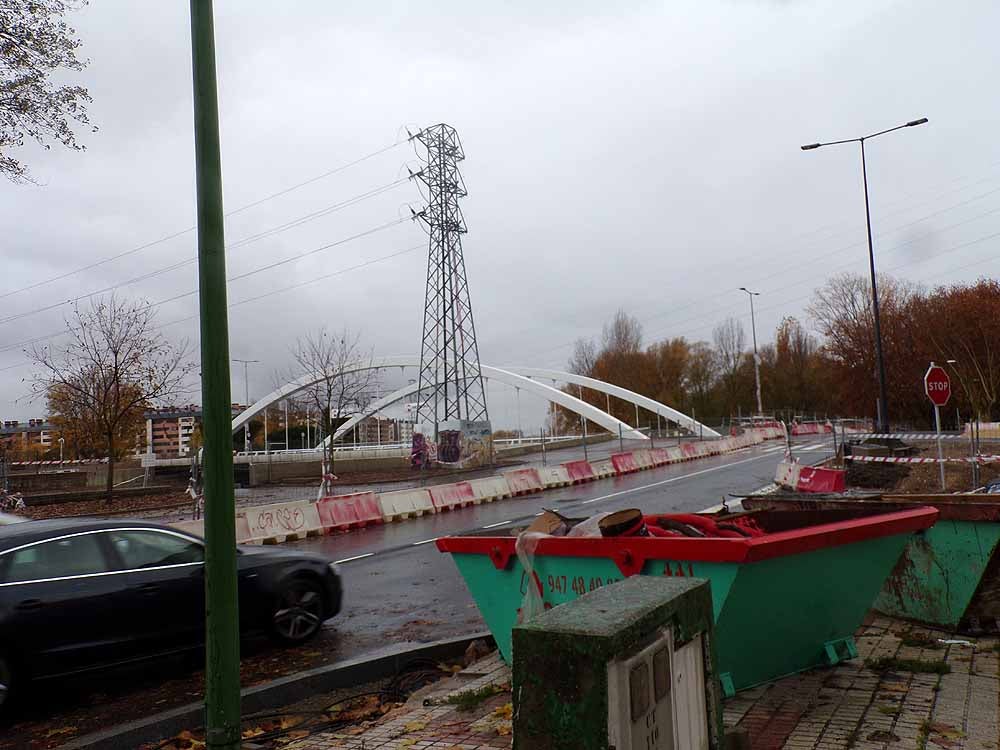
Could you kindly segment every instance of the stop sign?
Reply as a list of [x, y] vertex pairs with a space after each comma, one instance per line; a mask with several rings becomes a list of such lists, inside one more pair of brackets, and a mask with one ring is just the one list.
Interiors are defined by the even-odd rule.
[[926, 394], [932, 403], [939, 407], [946, 405], [950, 398], [951, 392], [951, 384], [950, 379], [947, 373], [942, 367], [932, 364], [926, 372], [924, 380]]

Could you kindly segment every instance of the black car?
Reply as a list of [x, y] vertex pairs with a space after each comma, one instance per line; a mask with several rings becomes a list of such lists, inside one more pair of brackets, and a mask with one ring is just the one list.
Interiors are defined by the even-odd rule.
[[[204, 643], [204, 540], [166, 526], [138, 521], [109, 521], [93, 519], [57, 519], [0, 526], [0, 708], [24, 680], [57, 677], [199, 647]], [[265, 631], [284, 643], [300, 643], [314, 636], [326, 620], [338, 613], [341, 603], [341, 582], [334, 563], [322, 557], [288, 550], [240, 546], [237, 555], [241, 632]]]

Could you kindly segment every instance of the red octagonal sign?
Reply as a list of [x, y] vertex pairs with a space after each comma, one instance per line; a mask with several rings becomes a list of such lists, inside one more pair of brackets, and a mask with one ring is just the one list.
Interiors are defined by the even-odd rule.
[[926, 372], [924, 380], [926, 394], [933, 404], [940, 407], [944, 406], [948, 403], [951, 393], [951, 384], [950, 379], [946, 371], [942, 367], [932, 364]]

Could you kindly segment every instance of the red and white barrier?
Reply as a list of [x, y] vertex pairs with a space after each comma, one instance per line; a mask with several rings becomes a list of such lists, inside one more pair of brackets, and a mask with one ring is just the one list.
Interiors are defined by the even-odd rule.
[[617, 475], [622, 475], [639, 471], [640, 467], [636, 461], [633, 452], [627, 452], [625, 453], [616, 453], [611, 455], [611, 461]]
[[650, 450], [635, 450], [633, 454], [635, 461], [640, 468], [641, 469], [650, 469], [655, 467], [655, 463]]
[[611, 459], [605, 459], [600, 461], [591, 462], [591, 466], [597, 478], [607, 478], [615, 476], [617, 473]]
[[844, 460], [851, 461], [861, 461], [866, 462], [889, 463], [922, 464], [927, 463], [991, 463], [1000, 461], [1000, 456], [992, 455], [981, 455], [974, 457], [947, 457], [939, 459], [935, 457], [928, 457], [896, 456], [892, 457], [847, 455]]
[[575, 484], [595, 480], [597, 477], [592, 466], [588, 461], [581, 460], [565, 462], [561, 465], [566, 471], [571, 483]]
[[539, 471], [546, 489], [557, 487], [561, 487], [568, 486], [572, 483], [567, 470], [560, 464], [555, 466], [550, 466], [542, 467]]
[[432, 502], [437, 512], [468, 506], [476, 503], [476, 496], [471, 484], [467, 482], [459, 482], [451, 484], [432, 486], [428, 488]]
[[843, 492], [846, 488], [846, 474], [844, 470], [822, 467], [803, 466], [794, 460], [790, 461], [787, 458], [778, 464], [775, 475], [775, 483], [784, 489], [798, 492], [819, 493], [834, 493]]
[[654, 466], [660, 466], [670, 463], [670, 458], [666, 449], [660, 448], [655, 448], [650, 450], [650, 454], [653, 460]]
[[387, 522], [434, 513], [435, 509], [428, 490], [421, 488], [410, 489], [378, 494], [378, 500], [383, 519]]
[[377, 495], [373, 492], [362, 492], [345, 495], [324, 497], [316, 504], [321, 527], [326, 532], [341, 531], [384, 522]]
[[833, 429], [831, 423], [810, 423], [800, 424], [794, 423], [791, 428], [791, 434], [794, 436], [831, 433]]
[[544, 488], [544, 483], [537, 469], [530, 468], [528, 469], [520, 469], [504, 472], [503, 475], [507, 482], [513, 495], [523, 495], [542, 491]]
[[282, 542], [305, 538], [310, 532], [315, 533], [320, 531], [321, 525], [316, 504], [308, 501], [300, 501], [247, 508], [244, 513], [249, 526], [248, 531], [250, 540], [260, 540], [265, 544]]
[[493, 476], [484, 478], [469, 480], [470, 484], [477, 502], [492, 502], [499, 499], [510, 497], [512, 493], [504, 477], [500, 476]]

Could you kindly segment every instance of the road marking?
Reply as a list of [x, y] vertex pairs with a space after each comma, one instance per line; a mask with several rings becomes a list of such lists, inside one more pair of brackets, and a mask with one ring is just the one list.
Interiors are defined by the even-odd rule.
[[487, 525], [480, 528], [484, 529], [489, 529], [504, 525], [509, 523], [512, 521], [507, 520]]
[[675, 482], [720, 470], [759, 460], [769, 457], [765, 454], [722, 465], [712, 467], [687, 474], [670, 478], [646, 485], [613, 493], [583, 501], [579, 504], [588, 504], [608, 499]]
[[438, 539], [436, 538], [431, 538], [429, 539], [412, 543], [411, 542], [411, 546], [419, 546], [427, 543], [434, 542]]
[[819, 443], [807, 446], [800, 449], [806, 451], [810, 451], [820, 449], [826, 446], [826, 443]]
[[371, 552], [335, 561], [336, 564], [341, 564], [369, 557], [374, 555], [374, 552]]

